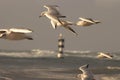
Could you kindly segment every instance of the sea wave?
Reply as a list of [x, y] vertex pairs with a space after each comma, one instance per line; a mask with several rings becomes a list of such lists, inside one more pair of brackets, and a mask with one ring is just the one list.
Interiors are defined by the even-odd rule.
[[55, 51], [44, 50], [36, 49], [32, 49], [34, 50], [26, 51], [2, 51], [0, 52], [0, 56], [13, 57], [25, 58], [29, 58], [42, 57], [51, 57], [55, 55]]
[[[15, 57], [26, 58], [30, 58], [45, 57], [56, 57], [58, 52], [58, 51], [47, 50], [35, 49], [31, 49], [33, 50], [23, 51], [8, 51], [4, 50], [0, 51], [0, 56]], [[89, 50], [85, 51], [70, 50], [65, 50], [64, 52], [64, 56], [68, 56], [79, 57], [94, 58], [97, 58], [98, 52], [94, 52]], [[117, 53], [112, 53], [114, 57], [113, 58], [113, 59], [118, 60], [120, 60], [120, 56], [119, 52]]]

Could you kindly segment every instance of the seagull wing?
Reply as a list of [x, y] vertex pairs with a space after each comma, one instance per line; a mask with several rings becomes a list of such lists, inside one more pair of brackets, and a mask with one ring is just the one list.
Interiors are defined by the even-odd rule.
[[62, 23], [58, 17], [54, 15], [50, 14], [46, 14], [46, 15], [48, 18], [56, 23], [61, 23], [62, 25]]
[[92, 23], [96, 23], [90, 18], [79, 18], [80, 20]]
[[29, 29], [19, 28], [13, 28], [9, 29], [11, 32], [20, 33], [32, 33], [33, 31]]
[[108, 58], [112, 59], [112, 57], [108, 54], [102, 53], [102, 55]]
[[48, 11], [49, 13], [55, 15], [60, 18], [66, 18], [66, 16], [61, 15], [61, 14], [57, 8], [59, 7], [56, 5], [44, 5], [44, 6]]
[[68, 21], [65, 22], [69, 25], [74, 25], [75, 23]]
[[48, 12], [59, 15], [59, 12], [56, 7], [59, 7], [56, 5], [44, 5], [44, 6], [48, 11]]
[[71, 27], [67, 25], [68, 26], [64, 26], [63, 24], [63, 27], [69, 30], [76, 35], [78, 35]]
[[3, 33], [7, 32], [9, 30], [5, 29], [0, 29], [0, 34]]
[[52, 27], [55, 29], [57, 28], [57, 23], [51, 20]]

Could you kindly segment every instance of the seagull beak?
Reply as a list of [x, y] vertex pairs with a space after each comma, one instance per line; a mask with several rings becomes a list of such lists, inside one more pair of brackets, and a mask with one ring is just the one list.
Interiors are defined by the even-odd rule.
[[39, 16], [40, 19], [42, 16]]
[[86, 66], [88, 69], [89, 65], [89, 64], [87, 64]]

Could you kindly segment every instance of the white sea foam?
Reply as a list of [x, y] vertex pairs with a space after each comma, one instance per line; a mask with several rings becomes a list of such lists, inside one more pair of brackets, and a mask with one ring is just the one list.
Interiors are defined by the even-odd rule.
[[44, 50], [34, 49], [30, 51], [17, 51], [19, 52], [13, 51], [9, 51], [5, 52], [4, 50], [4, 52], [0, 52], [0, 56], [14, 57], [27, 58], [33, 58], [37, 57], [35, 58], [40, 57], [54, 57], [55, 55], [55, 51]]
[[[31, 49], [33, 50], [25, 51], [9, 51], [3, 50], [5, 51], [1, 50], [0, 51], [0, 56], [15, 57], [26, 58], [30, 58], [45, 57], [56, 57], [58, 52], [56, 49], [56, 51], [54, 50], [47, 50], [35, 49]], [[99, 52], [93, 52], [89, 50], [84, 51], [72, 50], [64, 50], [64, 56], [80, 57], [91, 58], [98, 59], [95, 57], [99, 54], [96, 54]], [[120, 54], [118, 53], [112, 53], [114, 56], [115, 57], [111, 60], [120, 60]]]

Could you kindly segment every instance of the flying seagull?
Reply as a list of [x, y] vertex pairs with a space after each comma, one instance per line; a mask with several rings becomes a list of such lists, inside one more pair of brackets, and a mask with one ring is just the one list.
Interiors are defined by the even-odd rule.
[[56, 7], [59, 7], [56, 5], [46, 5], [42, 6], [44, 7], [48, 10], [46, 11], [41, 12], [40, 16], [39, 17], [39, 18], [43, 16], [47, 17], [47, 18], [51, 20], [49, 21], [53, 21], [57, 23], [61, 23], [62, 25], [62, 23], [59, 18], [65, 18], [67, 16], [62, 16], [59, 11], [58, 11]]
[[11, 28], [9, 29], [0, 29], [0, 38], [11, 40], [23, 40], [24, 39], [33, 40], [33, 38], [25, 34], [30, 33], [34, 32], [33, 31], [29, 29], [17, 28]]
[[81, 20], [76, 23], [77, 26], [81, 26], [85, 27], [86, 26], [92, 26], [90, 25], [101, 23], [100, 21], [91, 19], [92, 18], [84, 18], [80, 17], [79, 19]]
[[56, 16], [60, 18], [65, 18], [66, 16], [61, 15], [61, 14], [57, 8], [60, 6], [57, 5], [46, 5], [42, 6], [45, 7], [49, 13]]

